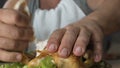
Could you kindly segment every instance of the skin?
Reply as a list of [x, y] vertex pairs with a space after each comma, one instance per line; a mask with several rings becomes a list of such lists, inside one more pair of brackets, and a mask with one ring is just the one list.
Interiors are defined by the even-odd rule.
[[31, 41], [33, 36], [33, 32], [32, 28], [29, 24], [29, 22], [30, 22], [28, 17], [26, 17], [28, 16], [24, 14], [19, 11], [18, 11], [11, 9], [10, 8], [12, 8], [13, 4], [17, 1], [15, 0], [16, 1], [12, 2], [14, 0], [7, 0], [10, 2], [8, 3], [4, 6], [4, 8], [8, 8], [10, 9], [0, 9], [0, 55], [1, 53], [0, 57], [0, 61], [11, 62], [17, 62], [21, 61], [22, 57], [21, 53], [19, 52], [23, 52], [28, 46], [29, 41]]
[[[114, 2], [111, 0], [107, 1], [109, 0], [104, 1], [106, 0], [87, 0], [87, 2], [89, 6], [94, 12], [93, 12], [86, 17], [79, 21], [74, 23], [74, 24], [67, 25], [67, 26], [61, 29], [57, 30], [54, 32], [53, 32], [48, 41], [47, 48], [48, 51], [50, 52], [54, 52], [58, 51], [59, 56], [66, 58], [67, 57], [71, 54], [69, 53], [73, 53], [77, 56], [81, 56], [85, 53], [86, 49], [86, 48], [90, 42], [91, 41], [92, 41], [94, 52], [94, 61], [97, 62], [101, 60], [102, 58], [102, 41], [104, 37], [104, 35], [106, 35], [111, 34], [111, 33], [119, 30], [120, 29], [119, 26], [119, 10], [120, 12], [118, 5], [119, 7], [119, 0], [115, 0], [115, 2]], [[51, 8], [50, 6], [49, 9]], [[116, 28], [111, 28], [114, 27]]]
[[[85, 53], [86, 49], [86, 48], [90, 42], [91, 41], [93, 45], [94, 53], [94, 58], [95, 62], [97, 62], [101, 60], [102, 56], [102, 41], [104, 37], [104, 35], [108, 35], [114, 32], [119, 31], [120, 27], [120, 19], [119, 21], [120, 15], [120, 10], [119, 8], [120, 4], [120, 0], [87, 0], [87, 2], [89, 6], [94, 12], [91, 13], [87, 16], [81, 20], [72, 24], [70, 24], [63, 28], [57, 30], [52, 33], [48, 41], [48, 43], [46, 49], [50, 52], [55, 53], [53, 52], [58, 52], [59, 56], [65, 58], [67, 57], [72, 53], [77, 56], [81, 56]], [[32, 38], [32, 29], [28, 28], [28, 19], [26, 20], [25, 16], [21, 13], [17, 11], [9, 9], [0, 9], [0, 31], [2, 31], [0, 35], [1, 40], [0, 43], [0, 59], [1, 61], [12, 62], [17, 62], [21, 60], [21, 55], [18, 51], [17, 53], [16, 50], [23, 51], [26, 47], [27, 49], [27, 44], [30, 39], [31, 36]], [[48, 9], [54, 8], [59, 4], [60, 0], [41, 0], [40, 4], [41, 2], [40, 8], [44, 9]], [[24, 34], [20, 35], [23, 30], [26, 34]], [[7, 16], [11, 16], [12, 19], [11, 19]], [[26, 31], [28, 30], [25, 28], [27, 28], [31, 31]], [[25, 47], [23, 47], [23, 43]], [[12, 52], [8, 52], [11, 51], [12, 49]], [[18, 47], [16, 48], [17, 45], [19, 48]], [[28, 33], [30, 32], [31, 34]], [[29, 37], [27, 36], [30, 35]], [[2, 41], [4, 42], [1, 42]], [[19, 45], [18, 44], [19, 42]]]
[[[68, 25], [65, 27], [61, 29], [54, 31], [50, 37], [48, 41], [47, 48], [48, 51], [50, 52], [54, 52], [58, 51], [59, 56], [65, 58], [67, 58], [70, 54], [71, 53], [75, 53], [73, 54], [77, 56], [81, 56], [85, 53], [86, 49], [86, 48], [91, 40], [92, 40], [94, 47], [93, 45], [94, 49], [94, 60], [97, 62], [101, 60], [102, 56], [102, 42], [104, 34], [103, 33], [101, 26], [95, 22], [94, 21], [94, 20], [88, 18], [90, 17], [87, 17], [73, 24]], [[91, 9], [95, 10], [96, 9], [100, 6], [100, 3], [101, 5], [103, 1], [101, 0], [97, 1], [97, 0], [92, 1], [94, 0], [90, 1], [88, 1], [89, 4]], [[49, 9], [54, 8], [56, 7], [48, 6], [47, 8], [43, 7], [48, 5], [44, 5], [46, 3], [50, 4], [50, 3], [55, 5], [57, 6], [57, 4], [55, 4], [60, 2], [58, 1], [60, 0], [55, 0], [53, 4], [52, 2], [52, 0], [51, 2], [49, 2], [50, 0], [46, 1], [48, 0], [44, 1], [46, 0], [41, 0], [41, 5], [43, 6], [40, 6], [40, 8]], [[96, 5], [98, 7], [93, 7]], [[97, 3], [97, 4], [94, 3], [98, 2]], [[55, 2], [55, 1], [57, 2], [55, 3]], [[99, 2], [99, 6], [98, 4]], [[94, 2], [95, 1], [97, 2]]]

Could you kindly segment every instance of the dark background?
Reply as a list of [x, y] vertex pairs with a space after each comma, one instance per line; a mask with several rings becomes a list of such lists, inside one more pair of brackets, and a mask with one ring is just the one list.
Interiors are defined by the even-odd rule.
[[2, 8], [2, 7], [6, 1], [7, 0], [0, 0], [0, 8]]

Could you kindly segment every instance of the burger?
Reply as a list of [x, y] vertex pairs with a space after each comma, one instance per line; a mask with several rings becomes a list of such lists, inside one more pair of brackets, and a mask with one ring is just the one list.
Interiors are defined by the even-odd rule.
[[[37, 50], [37, 56], [35, 58], [31, 59], [30, 59], [28, 55], [23, 53], [23, 59], [20, 63], [16, 63], [4, 64], [0, 66], [0, 68], [112, 68], [111, 65], [106, 62], [102, 60], [103, 61], [97, 62], [97, 63], [93, 61], [92, 52], [91, 50], [87, 50], [87, 51], [83, 56], [79, 57], [78, 57], [71, 53], [71, 55], [67, 58], [63, 58], [59, 57], [58, 53], [57, 52], [55, 53], [50, 53], [44, 49], [40, 50]], [[36, 45], [39, 46], [45, 46], [47, 42], [48, 41], [42, 42], [42, 45], [41, 42]]]
[[29, 55], [25, 53], [23, 53], [23, 58], [21, 62], [17, 63], [7, 63], [0, 65], [0, 68], [112, 68], [111, 65], [106, 62], [102, 60], [103, 61], [97, 62], [97, 63], [93, 61], [92, 52], [91, 50], [87, 50], [87, 51], [83, 56], [79, 57], [78, 57], [71, 53], [71, 55], [67, 58], [63, 58], [59, 57], [58, 53], [57, 52], [55, 53], [50, 53], [44, 49], [42, 48], [39, 50], [39, 47], [43, 46], [41, 47], [44, 47], [46, 45], [47, 41], [43, 41], [45, 42], [41, 42], [36, 45], [39, 46], [38, 49], [36, 52], [37, 52], [37, 56], [35, 58], [31, 59], [31, 55]]
[[42, 41], [41, 43], [40, 41], [37, 45], [37, 57], [33, 59], [29, 62], [27, 63], [27, 67], [30, 68], [111, 68], [111, 65], [110, 65], [106, 62], [102, 60], [102, 61], [96, 63], [96, 61], [95, 63], [92, 56], [93, 54], [92, 50], [88, 49], [84, 55], [80, 57], [78, 57], [71, 53], [71, 55], [67, 58], [63, 58], [59, 57], [58, 53], [57, 52], [55, 53], [51, 53], [45, 50], [44, 47], [46, 46], [47, 42], [48, 41]]

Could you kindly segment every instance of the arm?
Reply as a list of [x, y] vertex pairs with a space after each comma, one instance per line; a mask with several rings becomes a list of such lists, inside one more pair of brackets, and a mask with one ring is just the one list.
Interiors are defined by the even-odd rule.
[[[92, 20], [99, 24], [103, 30], [104, 34], [107, 35], [120, 30], [120, 18], [119, 20], [120, 16], [120, 7], [119, 9], [120, 4], [120, 0], [113, 0], [115, 1], [111, 0], [106, 0], [103, 2], [103, 0], [99, 0], [103, 3], [100, 3], [103, 5], [98, 4], [100, 5], [97, 7], [96, 8], [91, 5], [90, 7], [93, 9], [96, 9], [94, 12], [89, 15], [88, 16], [87, 18]], [[90, 1], [89, 4], [90, 6]]]
[[48, 51], [52, 52], [56, 52], [58, 49], [58, 54], [62, 57], [68, 57], [71, 52], [75, 54], [74, 55], [78, 56], [82, 56], [86, 51], [87, 45], [88, 47], [90, 43], [93, 43], [93, 47], [94, 53], [93, 51], [94, 55], [93, 54], [95, 62], [97, 62], [101, 60], [102, 58], [102, 53], [103, 49], [102, 46], [104, 35], [107, 35], [114, 32], [118, 31], [120, 29], [119, 25], [120, 25], [119, 21], [120, 13], [119, 14], [120, 10], [119, 8], [120, 4], [120, 1], [118, 0], [105, 0], [102, 4], [97, 6], [97, 4], [95, 3], [97, 7], [93, 8], [94, 10], [94, 12], [93, 12], [81, 20], [75, 23], [68, 25], [65, 27], [61, 29], [57, 30], [54, 32], [53, 32], [48, 41], [47, 48]]

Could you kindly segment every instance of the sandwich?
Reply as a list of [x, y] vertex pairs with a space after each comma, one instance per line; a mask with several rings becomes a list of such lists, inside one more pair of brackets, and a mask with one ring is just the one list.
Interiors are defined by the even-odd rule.
[[[97, 63], [95, 62], [94, 61], [92, 56], [93, 54], [92, 49], [91, 51], [88, 47], [88, 49], [84, 55], [79, 57], [78, 57], [71, 53], [69, 57], [67, 58], [63, 58], [59, 57], [59, 56], [57, 52], [55, 53], [51, 53], [47, 51], [46, 51], [44, 47], [46, 46], [47, 42], [48, 41], [41, 41], [43, 42], [39, 42], [37, 45], [38, 50], [37, 51], [37, 57], [33, 59], [29, 62], [27, 64], [27, 68], [111, 68], [111, 65], [104, 61], [103, 60]], [[38, 49], [42, 48], [41, 49], [41, 50]], [[43, 48], [40, 47], [42, 46]]]
[[[29, 55], [23, 54], [24, 59], [23, 57], [23, 60], [21, 62], [17, 63], [4, 64], [0, 66], [0, 68], [112, 68], [111, 65], [106, 62], [102, 60], [103, 61], [97, 62], [97, 63], [93, 61], [93, 57], [90, 55], [92, 55], [92, 51], [90, 50], [87, 51], [83, 56], [79, 57], [78, 57], [71, 53], [71, 55], [67, 58], [63, 58], [59, 57], [59, 56], [56, 51], [56, 53], [50, 53], [44, 49], [43, 50], [39, 51], [41, 50], [37, 50], [37, 53], [39, 53], [35, 58], [31, 59], [27, 56]], [[39, 44], [41, 43], [37, 44], [39, 46], [44, 46], [47, 44]], [[45, 43], [47, 43], [46, 40]]]

